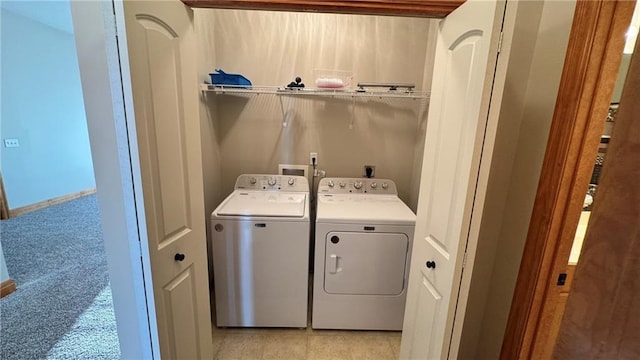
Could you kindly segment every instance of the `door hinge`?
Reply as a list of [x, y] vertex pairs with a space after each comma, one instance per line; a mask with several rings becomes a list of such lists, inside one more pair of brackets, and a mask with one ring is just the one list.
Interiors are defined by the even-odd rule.
[[497, 51], [499, 55], [501, 52], [502, 45], [503, 41], [503, 32], [501, 32], [499, 36], [498, 44], [498, 48]]
[[467, 258], [467, 253], [465, 252], [463, 257], [462, 266], [463, 270], [466, 266]]

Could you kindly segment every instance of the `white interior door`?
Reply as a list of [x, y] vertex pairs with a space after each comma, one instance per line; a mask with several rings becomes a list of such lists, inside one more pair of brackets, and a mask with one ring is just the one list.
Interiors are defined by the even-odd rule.
[[401, 359], [445, 359], [449, 357], [451, 338], [465, 250], [468, 238], [476, 191], [484, 191], [476, 188], [480, 161], [482, 155], [482, 150], [489, 109], [489, 103], [497, 57], [496, 45], [503, 16], [504, 3], [482, 0], [465, 3], [439, 23], [433, 77], [415, 233], [401, 351]]
[[198, 105], [198, 90], [195, 61], [196, 57], [192, 10], [178, 1], [133, 1], [123, 3], [137, 137], [149, 252], [161, 357], [168, 359], [212, 359], [212, 348], [206, 241]]

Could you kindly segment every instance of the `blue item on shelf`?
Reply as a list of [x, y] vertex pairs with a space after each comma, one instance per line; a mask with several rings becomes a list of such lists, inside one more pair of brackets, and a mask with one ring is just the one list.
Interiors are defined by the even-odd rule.
[[211, 73], [209, 74], [211, 78], [211, 83], [215, 85], [220, 85], [243, 86], [251, 86], [252, 82], [242, 75], [238, 74], [229, 74], [225, 73], [222, 69], [215, 69], [216, 73]]

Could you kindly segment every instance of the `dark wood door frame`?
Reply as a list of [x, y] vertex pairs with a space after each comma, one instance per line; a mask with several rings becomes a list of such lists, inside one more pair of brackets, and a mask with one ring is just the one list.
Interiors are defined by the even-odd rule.
[[422, 17], [443, 18], [462, 4], [466, 0], [345, 0], [341, 1], [331, 0], [182, 0], [186, 5], [196, 8], [218, 8], [260, 10], [291, 11], [359, 14]]
[[547, 338], [561, 287], [556, 285], [558, 275], [566, 269], [572, 244], [598, 147], [613, 90], [624, 45], [624, 36], [630, 23], [634, 1], [612, 1], [608, 0], [588, 1], [579, 0], [577, 4], [544, 161], [509, 317], [502, 348], [501, 359], [536, 359], [549, 358], [547, 342], [556, 340]]

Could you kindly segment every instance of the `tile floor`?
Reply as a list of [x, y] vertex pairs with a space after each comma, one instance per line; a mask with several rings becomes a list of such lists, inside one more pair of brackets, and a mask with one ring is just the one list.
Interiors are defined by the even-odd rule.
[[369, 331], [340, 331], [304, 329], [271, 329], [233, 328], [223, 329], [214, 327], [213, 333], [214, 359], [221, 360], [259, 360], [264, 359], [293, 360], [363, 360], [367, 359], [376, 360], [390, 360], [399, 358], [401, 332]]

